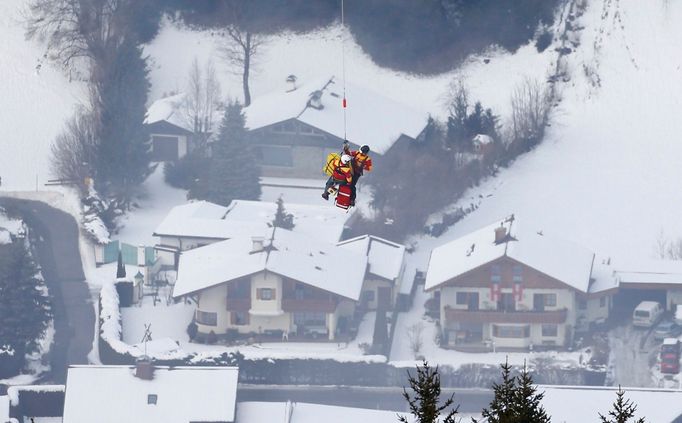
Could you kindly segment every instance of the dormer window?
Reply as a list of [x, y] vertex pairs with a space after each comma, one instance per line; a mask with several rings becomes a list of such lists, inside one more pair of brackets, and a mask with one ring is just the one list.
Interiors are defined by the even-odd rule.
[[148, 406], [149, 405], [156, 405], [157, 403], [158, 395], [156, 394], [148, 394], [147, 399]]

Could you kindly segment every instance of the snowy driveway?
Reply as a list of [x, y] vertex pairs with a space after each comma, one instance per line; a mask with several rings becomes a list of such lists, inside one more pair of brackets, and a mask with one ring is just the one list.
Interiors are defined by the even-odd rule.
[[609, 362], [610, 380], [614, 386], [619, 385], [626, 387], [650, 387], [655, 386], [651, 369], [655, 362], [658, 349], [658, 344], [653, 341], [653, 337], [649, 336], [640, 350], [641, 341], [647, 334], [647, 330], [635, 328], [630, 324], [615, 328], [609, 332], [610, 357]]

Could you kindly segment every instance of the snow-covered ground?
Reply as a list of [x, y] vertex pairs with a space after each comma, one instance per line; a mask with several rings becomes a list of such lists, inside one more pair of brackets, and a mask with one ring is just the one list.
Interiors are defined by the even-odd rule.
[[0, 139], [0, 176], [2, 180], [1, 191], [31, 190], [42, 189], [45, 182], [50, 179], [49, 164], [50, 147], [55, 137], [62, 129], [66, 120], [71, 116], [75, 106], [88, 98], [84, 83], [74, 81], [70, 82], [62, 70], [57, 68], [44, 59], [45, 48], [37, 42], [26, 40], [24, 35], [25, 29], [22, 15], [27, 3], [22, 0], [3, 0], [0, 4], [0, 73], [2, 80], [0, 87], [0, 124], [4, 133]]
[[682, 206], [682, 192], [678, 185], [681, 173], [678, 159], [682, 154], [682, 144], [679, 139], [682, 123], [677, 116], [682, 100], [681, 65], [682, 31], [677, 23], [682, 19], [682, 4], [678, 2], [623, 0], [592, 0], [580, 22], [585, 27], [581, 32], [580, 46], [566, 58], [571, 80], [562, 86], [563, 101], [554, 112], [546, 140], [533, 151], [520, 157], [510, 167], [467, 193], [457, 205], [480, 203], [478, 208], [438, 239], [422, 238], [419, 244], [424, 264], [431, 248], [514, 213], [539, 230], [553, 233], [623, 261], [651, 257], [656, 239], [661, 231], [674, 240], [682, 233], [679, 211]]
[[[529, 43], [513, 55], [499, 50], [493, 50], [472, 58], [460, 69], [432, 77], [422, 77], [378, 67], [345, 30], [338, 23], [306, 34], [283, 33], [268, 37], [255, 58], [256, 65], [251, 77], [251, 93], [254, 98], [267, 93], [288, 88], [285, 81], [289, 74], [297, 75], [299, 85], [316, 78], [342, 74], [342, 39], [345, 39], [346, 78], [356, 84], [370, 88], [387, 97], [407, 104], [418, 110], [427, 111], [440, 118], [445, 118], [449, 86], [455, 79], [462, 79], [470, 89], [474, 98], [506, 116], [509, 109], [509, 95], [514, 87], [526, 77], [542, 79], [546, 76], [556, 55], [538, 53], [533, 44]], [[155, 100], [169, 93], [186, 89], [190, 65], [196, 56], [201, 65], [212, 58], [216, 66], [225, 98], [242, 99], [241, 77], [230, 70], [216, 49], [226, 41], [218, 31], [192, 31], [181, 24], [165, 20], [158, 36], [145, 49], [145, 53], [150, 55], [152, 63], [151, 79], [153, 83], [150, 99]], [[353, 99], [348, 98], [348, 119], [352, 119]]]
[[[167, 305], [163, 300], [154, 307], [152, 297], [144, 297], [142, 302], [138, 305], [126, 308], [121, 308], [123, 341], [128, 344], [133, 345], [140, 343], [145, 332], [145, 325], [151, 324], [152, 340], [168, 338], [179, 343], [179, 348], [186, 352], [211, 353], [231, 352], [238, 351], [248, 359], [273, 358], [302, 358], [331, 359], [343, 362], [381, 362], [386, 360], [383, 356], [364, 355], [360, 344], [371, 345], [375, 313], [368, 313], [363, 320], [360, 325], [357, 337], [350, 342], [272, 342], [254, 343], [250, 345], [229, 346], [200, 344], [190, 342], [186, 330], [192, 319], [195, 306], [183, 303]], [[165, 294], [161, 291], [160, 297], [165, 299]]]

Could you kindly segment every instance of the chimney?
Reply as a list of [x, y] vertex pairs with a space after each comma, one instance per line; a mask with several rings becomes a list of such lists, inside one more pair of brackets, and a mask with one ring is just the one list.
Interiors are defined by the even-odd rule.
[[259, 252], [264, 250], [264, 239], [266, 239], [262, 236], [253, 236], [252, 239], [252, 252]]
[[154, 366], [152, 361], [148, 356], [143, 356], [136, 361], [136, 365], [135, 376], [143, 380], [152, 380], [154, 375]]
[[500, 226], [495, 228], [495, 244], [499, 244], [505, 241], [507, 235], [507, 231], [505, 227], [502, 225]]

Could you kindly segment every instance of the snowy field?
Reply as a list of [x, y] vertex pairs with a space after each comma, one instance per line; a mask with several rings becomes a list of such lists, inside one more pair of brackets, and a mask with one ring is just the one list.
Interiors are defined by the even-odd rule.
[[134, 306], [127, 308], [121, 308], [123, 341], [131, 345], [137, 344], [141, 342], [146, 324], [151, 324], [152, 339], [157, 340], [167, 338], [177, 342], [182, 350], [186, 352], [209, 353], [231, 352], [240, 351], [247, 359], [276, 358], [284, 359], [291, 358], [333, 359], [342, 362], [382, 362], [386, 360], [384, 356], [364, 355], [360, 344], [371, 344], [374, 324], [375, 313], [367, 313], [360, 325], [357, 338], [350, 342], [272, 342], [254, 343], [250, 345], [229, 346], [199, 344], [190, 342], [186, 330], [192, 319], [195, 306], [182, 303], [168, 305], [163, 301], [154, 306], [151, 297], [144, 297], [140, 306]]
[[682, 103], [682, 55], [682, 31], [678, 24], [682, 18], [682, 3], [665, 1], [611, 0], [592, 0], [580, 23], [584, 25], [579, 48], [568, 57], [571, 80], [562, 86], [563, 100], [552, 116], [553, 121], [544, 143], [480, 186], [469, 191], [457, 205], [480, 203], [479, 208], [437, 239], [421, 238], [422, 266], [426, 263], [430, 249], [513, 213], [546, 233], [550, 232], [622, 261], [652, 257], [656, 239], [661, 231], [669, 238], [677, 239], [682, 233], [679, 211], [682, 206], [682, 191], [679, 187], [682, 121], [677, 117]]
[[2, 80], [0, 87], [0, 126], [3, 130], [3, 135], [0, 139], [0, 176], [2, 180], [0, 191], [35, 190], [43, 187], [43, 183], [50, 179], [49, 170], [49, 160], [50, 146], [56, 136], [62, 129], [65, 121], [71, 116], [75, 106], [87, 98], [85, 84], [76, 81], [70, 82], [62, 71], [49, 63], [43, 57], [45, 48], [40, 43], [25, 40], [22, 12], [26, 2], [22, 0], [3, 0], [0, 4], [0, 73]]

